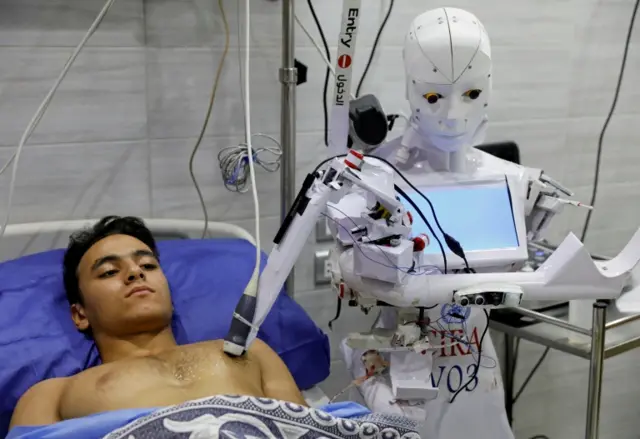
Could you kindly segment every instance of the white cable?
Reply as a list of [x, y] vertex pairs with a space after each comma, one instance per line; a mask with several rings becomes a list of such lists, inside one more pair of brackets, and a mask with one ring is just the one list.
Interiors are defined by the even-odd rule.
[[252, 189], [255, 213], [255, 230], [256, 252], [256, 264], [251, 278], [246, 288], [244, 293], [253, 296], [257, 296], [258, 280], [260, 271], [261, 261], [260, 232], [260, 224], [259, 203], [255, 178], [255, 169], [253, 157], [253, 151], [251, 130], [250, 93], [250, 0], [245, 0], [245, 40], [244, 44], [245, 52], [244, 81], [244, 96], [245, 104], [244, 108], [245, 112], [244, 116], [245, 120], [245, 139], [248, 154], [251, 159], [249, 160], [250, 178]]
[[10, 218], [19, 160], [22, 150], [27, 141], [43, 117], [55, 93], [80, 53], [90, 38], [95, 32], [115, 0], [107, 0], [105, 4], [89, 29], [66, 63], [61, 73], [32, 118], [21, 138], [18, 147], [12, 156], [4, 166], [0, 170], [0, 176], [8, 167], [13, 160], [12, 172], [9, 187], [9, 193], [6, 212], [4, 221], [0, 230], [0, 242], [3, 237]]
[[[317, 43], [308, 30], [300, 20], [297, 15], [294, 15], [294, 18], [297, 24], [298, 24], [310, 41], [313, 44], [321, 58], [329, 69], [335, 79], [336, 74], [334, 66], [331, 63], [327, 58], [318, 42]], [[356, 99], [354, 94], [350, 92], [351, 99], [354, 100]]]

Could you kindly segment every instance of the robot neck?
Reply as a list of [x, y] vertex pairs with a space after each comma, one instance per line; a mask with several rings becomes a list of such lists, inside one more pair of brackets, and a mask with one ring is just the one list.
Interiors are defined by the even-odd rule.
[[419, 132], [412, 123], [407, 129], [402, 137], [401, 146], [406, 152], [413, 151], [411, 161], [426, 161], [432, 170], [438, 172], [466, 173], [472, 171], [469, 168], [470, 164], [468, 159], [469, 143], [466, 135], [457, 142], [450, 141], [446, 149], [435, 146], [434, 141], [428, 137]]

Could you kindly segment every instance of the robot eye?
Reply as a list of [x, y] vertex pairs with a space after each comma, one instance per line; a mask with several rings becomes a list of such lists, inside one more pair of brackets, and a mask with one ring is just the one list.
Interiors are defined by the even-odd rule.
[[440, 99], [444, 97], [441, 94], [437, 93], [427, 93], [422, 96], [431, 104], [434, 104]]
[[463, 97], [467, 97], [473, 100], [477, 99], [480, 95], [482, 91], [483, 90], [476, 89], [472, 89], [463, 93]]

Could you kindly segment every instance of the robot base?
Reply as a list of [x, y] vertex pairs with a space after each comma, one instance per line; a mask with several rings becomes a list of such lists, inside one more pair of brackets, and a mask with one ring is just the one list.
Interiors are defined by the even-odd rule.
[[392, 391], [395, 398], [397, 400], [407, 401], [420, 400], [428, 401], [437, 398], [439, 393], [439, 389], [421, 381], [413, 380], [392, 380]]

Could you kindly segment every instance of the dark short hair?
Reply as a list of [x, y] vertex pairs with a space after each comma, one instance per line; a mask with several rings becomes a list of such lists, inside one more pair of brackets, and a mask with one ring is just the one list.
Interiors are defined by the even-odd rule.
[[92, 226], [74, 233], [70, 237], [69, 244], [64, 256], [63, 269], [63, 277], [67, 298], [70, 305], [83, 303], [79, 288], [77, 272], [78, 265], [86, 252], [97, 242], [109, 236], [118, 234], [127, 235], [135, 238], [147, 245], [157, 257], [158, 255], [157, 246], [151, 232], [140, 218], [132, 217], [106, 216]]

